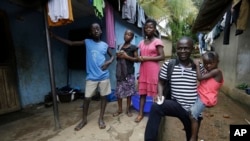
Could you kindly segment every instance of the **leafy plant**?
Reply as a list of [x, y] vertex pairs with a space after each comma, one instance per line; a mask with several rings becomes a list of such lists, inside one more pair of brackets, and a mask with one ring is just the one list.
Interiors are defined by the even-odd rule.
[[244, 89], [248, 88], [248, 84], [246, 83], [242, 83], [238, 85], [235, 87], [242, 90], [246, 90]]

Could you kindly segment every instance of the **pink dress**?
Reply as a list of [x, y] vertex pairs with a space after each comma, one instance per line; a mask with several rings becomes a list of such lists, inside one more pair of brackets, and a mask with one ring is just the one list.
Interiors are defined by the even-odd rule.
[[[139, 75], [138, 86], [139, 84], [139, 94], [142, 95], [153, 96], [157, 95], [158, 73], [159, 75], [160, 65], [158, 61], [144, 61], [146, 62], [141, 62], [140, 66]], [[158, 51], [157, 46], [159, 45], [163, 46], [163, 44], [161, 40], [157, 38], [156, 37], [153, 41], [146, 45], [143, 39], [139, 44], [140, 54], [142, 56], [158, 56]]]
[[200, 84], [197, 89], [199, 95], [202, 102], [207, 106], [212, 107], [210, 106], [215, 106], [217, 103], [218, 92], [221, 86], [223, 85], [224, 81], [223, 79], [221, 83], [217, 82], [214, 78], [209, 78], [211, 79], [202, 80], [200, 83]]

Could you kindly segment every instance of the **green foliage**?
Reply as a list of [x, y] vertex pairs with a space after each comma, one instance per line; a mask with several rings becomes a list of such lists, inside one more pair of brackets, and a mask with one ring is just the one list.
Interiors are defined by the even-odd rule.
[[166, 29], [170, 27], [171, 33], [168, 38], [172, 41], [172, 48], [173, 53], [171, 54], [175, 54], [175, 46], [178, 39], [183, 36], [189, 36], [193, 38], [194, 39], [196, 39], [195, 35], [191, 32], [191, 28], [193, 23], [194, 22], [198, 12], [198, 8], [197, 7], [202, 3], [198, 0], [140, 0], [140, 3], [144, 10], [147, 15], [157, 20], [158, 21], [162, 21], [165, 17], [168, 22]]
[[238, 85], [235, 87], [242, 90], [246, 90], [244, 89], [248, 88], [248, 84], [246, 83], [242, 83]]
[[146, 14], [150, 17], [156, 19], [156, 20], [166, 16], [167, 15], [169, 15], [169, 11], [170, 12], [167, 7], [166, 0], [143, 0], [140, 4], [143, 8]]

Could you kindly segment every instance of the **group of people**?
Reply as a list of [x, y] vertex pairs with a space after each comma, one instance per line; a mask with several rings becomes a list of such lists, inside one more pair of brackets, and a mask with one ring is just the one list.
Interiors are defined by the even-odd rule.
[[[124, 34], [124, 43], [117, 47], [116, 56], [117, 61], [116, 68], [116, 78], [117, 80], [115, 92], [117, 99], [118, 107], [117, 111], [113, 113], [113, 116], [118, 116], [123, 112], [122, 103], [123, 98], [127, 98], [127, 103], [125, 112], [127, 116], [132, 117], [130, 109], [132, 95], [136, 94], [135, 81], [135, 70], [133, 66], [135, 62], [140, 62], [138, 82], [138, 93], [140, 96], [139, 111], [134, 121], [138, 123], [144, 118], [144, 107], [147, 96], [153, 96], [155, 103], [153, 103], [150, 111], [145, 131], [144, 141], [157, 141], [161, 118], [165, 116], [171, 116], [179, 118], [183, 124], [186, 135], [187, 141], [196, 141], [200, 124], [202, 118], [201, 113], [205, 107], [211, 107], [217, 104], [217, 94], [220, 87], [223, 83], [222, 71], [218, 68], [219, 58], [217, 53], [213, 52], [208, 52], [202, 55], [202, 61], [192, 61], [191, 56], [194, 44], [192, 39], [188, 37], [183, 37], [178, 41], [176, 46], [177, 56], [170, 79], [171, 97], [170, 99], [162, 99], [164, 83], [168, 78], [167, 75], [169, 61], [164, 62], [162, 66], [159, 63], [159, 61], [164, 61], [165, 57], [163, 49], [164, 45], [162, 41], [155, 35], [157, 22], [152, 19], [148, 19], [145, 23], [144, 30], [145, 38], [140, 42], [138, 46], [131, 44], [134, 34], [132, 30], [126, 30]], [[90, 101], [98, 87], [101, 97], [101, 106], [98, 124], [100, 129], [104, 129], [106, 125], [104, 121], [104, 115], [107, 102], [105, 96], [111, 93], [111, 86], [109, 76], [108, 66], [112, 63], [115, 58], [107, 44], [99, 39], [102, 32], [99, 23], [92, 23], [90, 29], [91, 39], [85, 39], [82, 41], [71, 41], [58, 36], [51, 32], [50, 36], [62, 42], [71, 46], [75, 46], [86, 45], [86, 81], [82, 120], [75, 128], [77, 132], [87, 124], [87, 117]], [[197, 80], [199, 80], [200, 84], [197, 89]], [[156, 102], [160, 100], [164, 100], [161, 104]], [[106, 53], [110, 58], [106, 60]]]

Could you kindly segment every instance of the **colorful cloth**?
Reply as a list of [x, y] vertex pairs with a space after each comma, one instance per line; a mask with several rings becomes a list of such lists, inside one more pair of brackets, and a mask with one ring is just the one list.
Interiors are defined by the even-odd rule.
[[94, 11], [97, 17], [101, 19], [103, 16], [103, 11], [104, 1], [102, 0], [93, 0], [93, 3]]
[[134, 95], [136, 93], [135, 84], [135, 77], [132, 73], [130, 76], [129, 74], [126, 78], [126, 80], [122, 81], [117, 81], [117, 84], [115, 94], [118, 98], [126, 98], [126, 97]]
[[109, 46], [109, 47], [114, 48], [115, 48], [115, 31], [114, 18], [113, 7], [107, 2], [105, 6], [105, 13], [106, 25], [106, 29], [109, 29], [106, 32], [107, 41], [106, 41]]
[[60, 26], [68, 24], [73, 22], [74, 19], [73, 18], [72, 5], [71, 0], [65, 0], [61, 1], [49, 1], [47, 5], [48, 17], [47, 15], [48, 25], [51, 26]]

